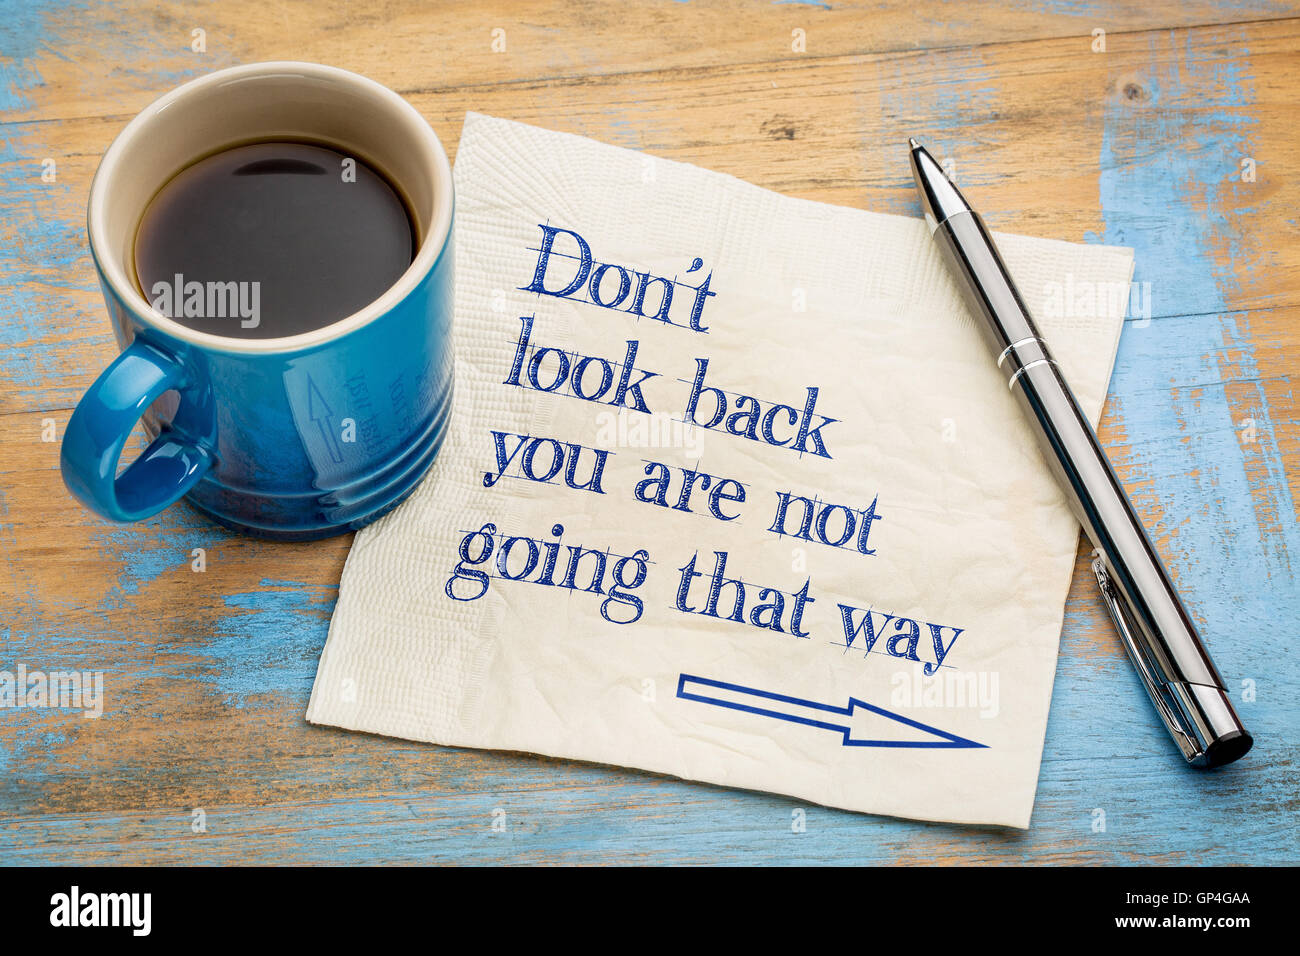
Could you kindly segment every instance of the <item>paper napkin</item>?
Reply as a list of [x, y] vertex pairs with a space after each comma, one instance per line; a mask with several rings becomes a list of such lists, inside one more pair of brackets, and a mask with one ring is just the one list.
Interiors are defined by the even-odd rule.
[[[311, 722], [442, 744], [528, 752], [628, 766], [852, 810], [914, 818], [1027, 827], [1032, 809], [1062, 621], [1079, 530], [920, 221], [791, 199], [712, 171], [501, 119], [469, 114], [456, 158], [456, 422], [428, 478], [402, 507], [355, 537], [306, 716]], [[1095, 423], [1103, 403], [1130, 287], [1130, 251], [1000, 234], [999, 246], [1088, 417]]]

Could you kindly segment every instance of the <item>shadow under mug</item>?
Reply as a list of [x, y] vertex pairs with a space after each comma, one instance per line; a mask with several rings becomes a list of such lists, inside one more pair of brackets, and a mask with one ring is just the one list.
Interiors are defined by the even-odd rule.
[[[182, 498], [221, 524], [249, 535], [284, 540], [310, 540], [358, 528], [388, 512], [413, 490], [436, 456], [449, 423], [453, 382], [453, 188], [449, 161], [436, 135], [416, 110], [393, 91], [353, 73], [315, 64], [273, 61], [210, 73], [169, 92], [130, 122], [105, 153], [91, 187], [88, 216], [90, 246], [121, 353], [88, 389], [69, 420], [61, 450], [61, 469], [67, 487], [87, 506], [115, 521], [136, 521], [156, 514]], [[199, 158], [240, 142], [268, 139], [322, 141], [385, 172], [408, 199], [419, 241], [414, 261], [396, 284], [362, 310], [316, 330], [280, 339], [229, 338], [191, 330], [150, 307], [134, 280], [134, 236], [146, 206], [167, 179]], [[119, 458], [138, 420], [152, 442], [119, 476]]]

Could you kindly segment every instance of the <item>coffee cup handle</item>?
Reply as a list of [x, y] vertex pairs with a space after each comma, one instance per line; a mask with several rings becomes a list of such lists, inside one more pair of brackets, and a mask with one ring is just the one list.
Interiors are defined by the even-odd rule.
[[184, 404], [191, 389], [191, 377], [182, 363], [168, 352], [137, 337], [97, 378], [75, 408], [67, 426], [61, 448], [61, 470], [66, 485], [79, 500], [103, 516], [119, 522], [139, 521], [163, 510], [185, 495], [213, 465], [213, 453], [199, 441], [166, 427], [120, 476], [116, 474], [120, 457], [137, 421], [153, 402], [170, 389], [176, 389]]

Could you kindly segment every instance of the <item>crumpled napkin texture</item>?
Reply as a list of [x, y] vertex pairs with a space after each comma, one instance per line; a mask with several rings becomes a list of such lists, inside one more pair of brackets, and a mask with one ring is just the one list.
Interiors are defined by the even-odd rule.
[[[456, 386], [453, 427], [428, 477], [404, 505], [354, 538], [306, 717], [312, 722], [439, 744], [528, 752], [627, 766], [881, 815], [1027, 828], [1030, 821], [1078, 527], [921, 221], [787, 198], [720, 173], [510, 121], [469, 113], [456, 158]], [[1001, 251], [1088, 418], [1095, 424], [1105, 399], [1134, 267], [1130, 250], [997, 234]], [[600, 284], [558, 296], [583, 263], [575, 233], [585, 241]], [[653, 375], [615, 400], [625, 365]], [[656, 316], [664, 286], [674, 283], [668, 322]], [[552, 241], [540, 292], [534, 285], [549, 228]], [[606, 452], [597, 491], [587, 486], [600, 450]], [[702, 391], [691, 416], [687, 410], [703, 359]], [[725, 402], [726, 414], [713, 429], [704, 425]], [[690, 471], [693, 493], [677, 508]], [[580, 564], [564, 586], [574, 548]]]

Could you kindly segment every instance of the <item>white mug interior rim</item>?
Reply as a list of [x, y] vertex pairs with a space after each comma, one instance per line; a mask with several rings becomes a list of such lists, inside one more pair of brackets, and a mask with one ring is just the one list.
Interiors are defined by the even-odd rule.
[[[91, 185], [87, 224], [92, 253], [104, 279], [141, 322], [205, 350], [251, 354], [298, 351], [317, 346], [362, 327], [400, 302], [433, 268], [449, 239], [454, 205], [450, 164], [438, 137], [417, 110], [397, 93], [359, 74], [319, 64], [279, 61], [237, 66], [204, 75], [166, 93], [131, 120], [105, 152]], [[352, 149], [393, 178], [411, 204], [421, 242], [413, 262], [392, 287], [362, 309], [323, 327], [288, 337], [255, 339], [220, 336], [191, 329], [155, 310], [132, 280], [134, 233], [146, 205], [170, 177], [195, 160], [237, 142], [280, 137], [314, 139]], [[144, 181], [127, 182], [146, 165]], [[120, 200], [123, 190], [132, 193], [133, 199]], [[160, 156], [158, 144], [164, 144], [169, 153]]]

